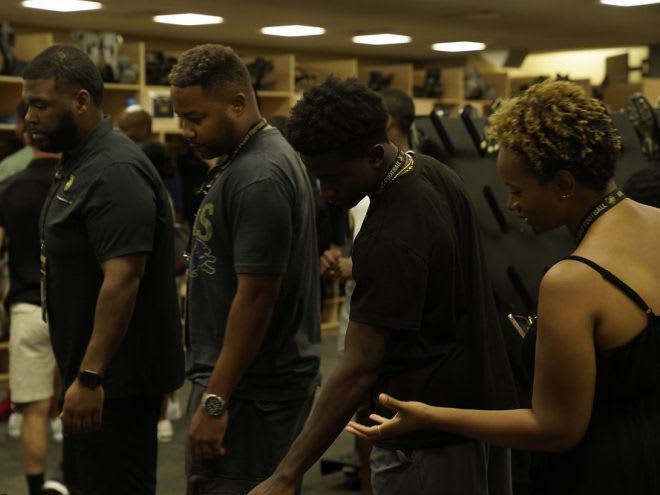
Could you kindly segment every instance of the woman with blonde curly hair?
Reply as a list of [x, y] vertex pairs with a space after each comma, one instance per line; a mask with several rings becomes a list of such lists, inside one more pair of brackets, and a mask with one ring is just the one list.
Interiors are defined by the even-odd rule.
[[532, 87], [521, 96], [509, 101], [491, 119], [489, 130], [502, 146], [497, 162], [500, 175], [511, 191], [507, 207], [525, 219], [538, 233], [565, 225], [576, 238], [577, 246], [573, 254], [554, 265], [543, 278], [540, 289], [534, 384], [530, 409], [510, 410], [469, 410], [433, 407], [417, 402], [403, 402], [382, 394], [380, 402], [397, 412], [392, 419], [372, 415], [376, 425], [369, 428], [352, 422], [346, 429], [368, 440], [392, 436], [418, 429], [439, 429], [498, 445], [537, 452], [533, 462], [534, 493], [589, 494], [603, 493], [632, 494], [660, 493], [660, 291], [660, 210], [628, 200], [613, 181], [615, 164], [622, 143], [602, 103], [587, 97], [579, 87], [567, 82], [543, 82]]

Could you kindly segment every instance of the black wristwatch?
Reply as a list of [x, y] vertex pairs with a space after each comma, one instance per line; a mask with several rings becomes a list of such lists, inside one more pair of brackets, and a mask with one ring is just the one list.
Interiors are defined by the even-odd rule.
[[219, 395], [207, 393], [203, 393], [201, 401], [201, 404], [208, 415], [214, 417], [218, 417], [222, 415], [226, 410], [226, 404], [224, 400]]
[[104, 378], [101, 374], [88, 370], [81, 370], [78, 375], [78, 380], [80, 384], [86, 388], [93, 389], [97, 388], [103, 384]]

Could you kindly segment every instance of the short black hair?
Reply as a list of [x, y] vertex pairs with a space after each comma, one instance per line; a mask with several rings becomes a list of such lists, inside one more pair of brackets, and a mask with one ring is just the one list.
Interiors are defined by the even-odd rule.
[[331, 76], [322, 84], [308, 90], [292, 109], [287, 128], [289, 141], [297, 151], [310, 156], [331, 152], [352, 153], [367, 151], [373, 145], [387, 141], [386, 127], [387, 121], [387, 113], [379, 95], [353, 78], [344, 80]]
[[640, 170], [631, 176], [626, 182], [623, 187], [624, 193], [631, 199], [640, 203], [655, 207], [660, 209], [660, 168], [655, 167]]
[[245, 91], [251, 87], [251, 79], [246, 66], [231, 47], [215, 44], [202, 44], [186, 51], [181, 55], [168, 76], [168, 80], [171, 86], [182, 88], [199, 85], [205, 93], [211, 92], [229, 87]]
[[89, 92], [94, 103], [98, 107], [102, 105], [104, 85], [100, 72], [89, 57], [79, 49], [70, 45], [53, 45], [40, 53], [28, 64], [23, 73], [23, 80], [46, 79], [53, 79], [56, 88], [69, 87], [83, 89]]
[[397, 88], [386, 88], [379, 92], [382, 98], [383, 104], [388, 114], [392, 116], [398, 127], [405, 133], [409, 133], [415, 118], [415, 108], [413, 100], [409, 95], [402, 90]]
[[533, 85], [518, 97], [508, 100], [490, 117], [487, 132], [489, 136], [499, 141], [501, 145], [520, 154], [542, 182], [550, 181], [558, 171], [563, 169], [571, 172], [581, 184], [601, 192], [609, 180], [613, 178], [621, 146], [621, 139], [603, 103], [587, 95], [581, 87], [571, 82], [547, 80]]

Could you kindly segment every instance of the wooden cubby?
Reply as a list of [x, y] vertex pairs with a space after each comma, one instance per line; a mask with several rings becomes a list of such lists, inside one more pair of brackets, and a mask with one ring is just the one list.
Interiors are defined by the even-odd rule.
[[[248, 64], [260, 55], [273, 63], [274, 69], [265, 78], [273, 84], [257, 93], [263, 116], [288, 115], [290, 109], [300, 95], [295, 86], [296, 69], [315, 76], [314, 83], [319, 84], [331, 74], [341, 78], [356, 77], [364, 83], [368, 83], [370, 71], [379, 71], [385, 76], [394, 74], [392, 86], [413, 95], [413, 87], [423, 85], [425, 68], [414, 69], [412, 63], [359, 63], [356, 58], [336, 59], [286, 53], [263, 54], [253, 51], [244, 53], [238, 50], [244, 61]], [[119, 51], [138, 67], [139, 78], [134, 84], [105, 83], [104, 111], [115, 120], [129, 103], [136, 102], [151, 112], [153, 97], [169, 95], [169, 86], [148, 86], [146, 79], [146, 54], [148, 50], [161, 51], [167, 56], [176, 58], [184, 51], [196, 45], [195, 41], [149, 40], [126, 39]], [[485, 114], [492, 101], [466, 99], [464, 95], [464, 68], [459, 66], [443, 66], [441, 73], [443, 95], [437, 98], [414, 98], [417, 115], [428, 115], [433, 109], [442, 109], [455, 117], [466, 104], [474, 106], [478, 113]], [[69, 32], [62, 30], [39, 32], [28, 32], [19, 29], [16, 34], [15, 53], [19, 60], [28, 61], [41, 51], [54, 43], [72, 43]], [[644, 79], [641, 84], [613, 84], [605, 90], [605, 101], [612, 110], [622, 109], [631, 94], [640, 90], [653, 105], [660, 96], [660, 79]], [[0, 76], [0, 87], [3, 97], [0, 101], [0, 139], [4, 140], [15, 127], [12, 122], [14, 110], [22, 92], [22, 81], [20, 77]], [[494, 87], [497, 98], [513, 96], [520, 86], [535, 81], [534, 77], [509, 77], [506, 72], [482, 72], [481, 77]], [[154, 118], [154, 131], [164, 143], [170, 134], [181, 134], [178, 118]], [[574, 81], [590, 93], [592, 88], [588, 79]]]
[[295, 87], [296, 99], [309, 87], [323, 83], [328, 77], [333, 76], [343, 79], [350, 78], [358, 78], [358, 59], [317, 60], [313, 59], [311, 60], [296, 60], [296, 72], [304, 73], [312, 77], [312, 84], [305, 85], [305, 88]]
[[[441, 78], [443, 93], [441, 98], [414, 98], [415, 106], [417, 115], [428, 115], [431, 111], [440, 109], [453, 116], [457, 116], [465, 105], [469, 104], [475, 107], [480, 115], [484, 112], [484, 108], [493, 102], [490, 100], [484, 100], [466, 99], [464, 92], [464, 71], [462, 67], [443, 67], [441, 70]], [[485, 80], [495, 85], [497, 92], [497, 96], [505, 97], [506, 85], [506, 74], [482, 74]], [[417, 69], [415, 72], [415, 85], [422, 85], [425, 74], [425, 69]]]
[[631, 95], [642, 91], [642, 83], [611, 83], [607, 85], [603, 91], [603, 100], [610, 111], [614, 112], [622, 110], [626, 107], [628, 101]]
[[412, 64], [383, 64], [379, 65], [372, 65], [358, 66], [358, 79], [366, 85], [369, 81], [371, 71], [372, 72], [381, 72], [384, 77], [391, 75], [393, 75], [392, 83], [390, 87], [400, 89], [408, 94], [412, 95], [413, 85], [413, 68]]

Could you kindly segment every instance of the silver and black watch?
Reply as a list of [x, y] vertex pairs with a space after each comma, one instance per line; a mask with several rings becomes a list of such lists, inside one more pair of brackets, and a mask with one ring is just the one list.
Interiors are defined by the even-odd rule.
[[218, 417], [222, 415], [226, 410], [226, 404], [224, 400], [219, 395], [207, 393], [203, 393], [201, 400], [201, 404], [208, 415], [214, 417]]

